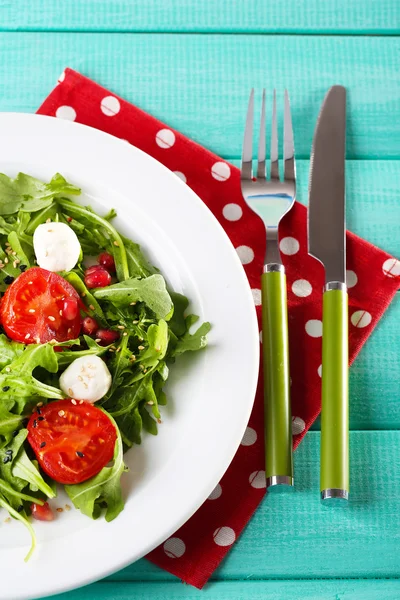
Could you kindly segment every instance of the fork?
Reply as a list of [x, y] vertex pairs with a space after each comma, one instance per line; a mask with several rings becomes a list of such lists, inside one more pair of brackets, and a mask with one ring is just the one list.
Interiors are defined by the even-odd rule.
[[241, 184], [242, 194], [248, 206], [263, 220], [266, 230], [267, 245], [265, 261], [262, 277], [262, 328], [264, 381], [265, 471], [267, 488], [279, 485], [293, 486], [293, 462], [291, 420], [287, 297], [285, 269], [282, 263], [278, 240], [278, 230], [281, 219], [294, 205], [296, 193], [296, 176], [293, 133], [288, 93], [285, 89], [284, 106], [284, 124], [283, 155], [284, 169], [282, 181], [279, 174], [278, 149], [278, 133], [275, 89], [273, 93], [269, 180], [266, 171], [266, 114], [265, 109], [266, 95], [263, 89], [258, 147], [257, 176], [253, 178], [253, 132], [254, 110], [254, 88], [250, 94], [245, 128], [241, 168]]

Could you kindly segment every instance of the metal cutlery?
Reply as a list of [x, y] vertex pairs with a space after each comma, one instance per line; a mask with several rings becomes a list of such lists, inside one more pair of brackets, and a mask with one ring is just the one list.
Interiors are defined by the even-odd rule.
[[278, 239], [279, 224], [284, 215], [293, 207], [296, 194], [296, 177], [293, 133], [288, 93], [284, 93], [283, 179], [280, 178], [278, 156], [278, 131], [275, 89], [273, 95], [270, 153], [270, 166], [269, 179], [266, 170], [266, 131], [265, 90], [263, 90], [258, 145], [257, 175], [253, 179], [253, 132], [254, 110], [254, 89], [250, 95], [244, 137], [241, 170], [241, 185], [243, 197], [250, 208], [263, 219], [266, 230], [267, 246], [264, 270], [262, 276], [262, 325], [265, 404], [265, 456], [267, 488], [278, 485], [293, 486], [293, 467], [290, 392], [288, 328], [286, 277], [280, 254]]
[[332, 86], [328, 92], [322, 105], [314, 136], [311, 160], [308, 223], [309, 253], [323, 263], [325, 270], [325, 284], [323, 298], [322, 382], [321, 443], [320, 487], [322, 500], [337, 498], [347, 500], [349, 491], [348, 388], [348, 301], [346, 281], [345, 212], [345, 143], [346, 121], [346, 89], [341, 86]]

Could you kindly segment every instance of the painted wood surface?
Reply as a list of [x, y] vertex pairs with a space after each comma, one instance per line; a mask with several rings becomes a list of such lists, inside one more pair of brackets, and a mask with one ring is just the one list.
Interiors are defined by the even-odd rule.
[[221, 0], [111, 0], [70, 0], [63, 2], [56, 0], [40, 0], [40, 11], [36, 3], [29, 0], [14, 0], [14, 2], [0, 2], [0, 30], [80, 31], [149, 32], [155, 31], [192, 32], [238, 32], [251, 33], [282, 32], [302, 34], [308, 33], [349, 34], [394, 34], [400, 31], [400, 7], [397, 0], [280, 0], [247, 0], [243, 1]]
[[[0, 111], [35, 111], [66, 65], [79, 70], [236, 164], [240, 155], [245, 111], [250, 88], [290, 89], [298, 160], [298, 200], [306, 203], [311, 140], [319, 105], [327, 88], [335, 82], [349, 87], [347, 189], [349, 228], [400, 258], [400, 76], [400, 4], [399, 0], [248, 0], [239, 3], [226, 0], [71, 0], [63, 3], [56, 0], [0, 0]], [[347, 510], [328, 511], [318, 501], [319, 431], [310, 432], [295, 455], [297, 490], [291, 497], [269, 495], [203, 593], [197, 591], [143, 560], [98, 583], [60, 597], [66, 600], [129, 600], [237, 599], [242, 600], [397, 600], [400, 596], [400, 473], [400, 295], [394, 302], [351, 369], [351, 415], [352, 499]]]
[[147, 34], [1, 33], [0, 38], [0, 94], [2, 110], [31, 111], [41, 103], [66, 65], [77, 69], [198, 141], [225, 158], [240, 158], [245, 114], [250, 89], [267, 87], [271, 98], [272, 88], [276, 87], [283, 102], [283, 88], [288, 87], [291, 96], [297, 158], [309, 158], [314, 129], [321, 102], [328, 87], [336, 82], [347, 86], [349, 94], [347, 155], [351, 159], [400, 159], [400, 82], [399, 71], [400, 37], [222, 35], [174, 34]]

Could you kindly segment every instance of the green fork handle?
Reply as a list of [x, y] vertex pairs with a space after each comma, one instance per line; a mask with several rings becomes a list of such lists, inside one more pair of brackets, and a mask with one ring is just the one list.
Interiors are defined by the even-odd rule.
[[284, 267], [279, 264], [269, 264], [264, 267], [264, 272], [262, 276], [262, 325], [263, 353], [265, 424], [265, 460], [267, 488], [279, 484], [293, 485], [293, 463], [290, 394], [288, 326], [286, 279]]
[[322, 397], [321, 420], [321, 458], [320, 487], [322, 500], [335, 498], [348, 499], [349, 487], [349, 419], [348, 396], [348, 298], [346, 286], [340, 283], [334, 282], [326, 285], [323, 297], [323, 329], [322, 352]]

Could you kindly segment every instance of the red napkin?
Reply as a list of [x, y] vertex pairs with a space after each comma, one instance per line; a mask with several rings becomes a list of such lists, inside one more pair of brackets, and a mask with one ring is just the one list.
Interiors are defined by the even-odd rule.
[[[141, 110], [71, 69], [66, 69], [55, 88], [39, 109], [38, 113], [73, 120], [100, 129], [129, 142], [162, 162], [196, 192], [221, 223], [240, 257], [249, 280], [260, 322], [260, 283], [265, 247], [265, 233], [261, 221], [248, 209], [241, 196], [239, 170]], [[254, 407], [244, 438], [228, 470], [211, 495], [192, 518], [162, 545], [148, 555], [151, 561], [196, 587], [202, 587], [217, 567], [245, 526], [265, 494], [263, 435], [263, 387], [261, 375]], [[292, 391], [293, 438], [295, 448], [320, 412], [321, 378], [321, 302], [324, 279], [321, 265], [307, 254], [306, 208], [297, 202], [282, 224], [280, 246], [287, 273]], [[353, 362], [400, 286], [400, 262], [352, 233], [347, 233], [350, 362]]]

